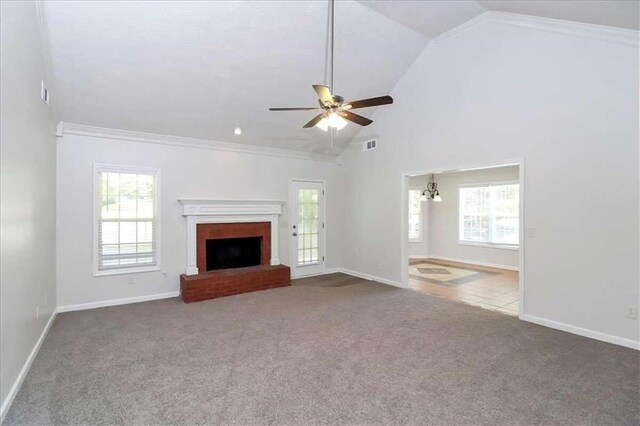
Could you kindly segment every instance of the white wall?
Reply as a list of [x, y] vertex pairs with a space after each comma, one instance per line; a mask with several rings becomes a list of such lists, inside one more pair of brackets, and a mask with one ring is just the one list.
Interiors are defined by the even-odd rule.
[[[0, 39], [2, 55], [0, 74], [0, 123], [1, 133], [0, 156], [0, 279], [1, 311], [0, 394], [3, 407], [2, 415], [6, 414], [6, 405], [11, 389], [52, 314], [55, 306], [55, 177], [55, 126], [50, 110], [40, 99], [40, 83], [45, 74], [35, 2], [0, 2]], [[36, 318], [37, 305], [41, 314]]]
[[[58, 242], [58, 306], [63, 306], [179, 291], [179, 275], [185, 271], [186, 259], [186, 220], [183, 215], [179, 198], [240, 199], [265, 199], [287, 201], [289, 180], [293, 178], [317, 179], [326, 180], [327, 208], [327, 268], [341, 265], [340, 252], [341, 219], [339, 200], [341, 196], [341, 166], [334, 163], [262, 155], [99, 138], [75, 135], [66, 135], [58, 140]], [[162, 271], [134, 274], [93, 277], [92, 272], [93, 225], [92, 196], [93, 163], [151, 167], [161, 169], [161, 255]], [[280, 256], [282, 264], [288, 264], [289, 258], [288, 244], [290, 236], [286, 207], [280, 219]]]
[[442, 199], [442, 202], [430, 202], [430, 214], [427, 220], [429, 239], [429, 256], [460, 260], [468, 262], [506, 267], [517, 270], [519, 262], [519, 251], [511, 249], [465, 245], [458, 242], [459, 232], [459, 186], [464, 184], [512, 181], [518, 182], [519, 176], [519, 171], [517, 166], [439, 174], [435, 176]]
[[393, 90], [394, 105], [376, 110], [374, 124], [364, 129], [359, 138], [377, 137], [379, 148], [364, 155], [356, 147], [344, 154], [347, 197], [345, 211], [356, 211], [360, 214], [345, 216], [344, 267], [400, 283], [402, 259], [402, 174], [430, 170], [445, 170], [463, 166], [498, 164], [516, 158], [525, 158], [525, 225], [535, 231], [535, 237], [525, 239], [525, 299], [524, 314], [638, 343], [639, 321], [625, 318], [625, 306], [637, 306], [639, 297], [638, 246], [638, 47], [630, 44], [607, 41], [608, 33], [573, 24], [571, 32], [563, 33], [563, 24], [534, 18], [510, 24], [509, 20], [481, 19], [455, 33], [433, 40]]

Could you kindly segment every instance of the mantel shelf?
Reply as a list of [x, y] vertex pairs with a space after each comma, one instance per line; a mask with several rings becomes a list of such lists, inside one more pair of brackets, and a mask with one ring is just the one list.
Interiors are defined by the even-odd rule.
[[282, 214], [282, 209], [283, 201], [271, 200], [223, 200], [201, 199], [180, 199], [178, 200], [183, 206], [183, 216], [196, 216], [241, 215]]

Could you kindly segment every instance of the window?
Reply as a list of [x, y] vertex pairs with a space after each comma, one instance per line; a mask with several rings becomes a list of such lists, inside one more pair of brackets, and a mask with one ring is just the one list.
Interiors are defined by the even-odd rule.
[[420, 241], [422, 238], [422, 212], [420, 199], [422, 192], [420, 189], [409, 189], [408, 194], [408, 237], [410, 241]]
[[512, 246], [516, 247], [519, 243], [519, 185], [515, 183], [507, 183], [505, 184], [491, 184], [460, 186], [459, 191], [459, 240], [462, 242], [477, 243], [491, 245]]
[[95, 166], [96, 216], [94, 274], [101, 275], [159, 270], [158, 193], [158, 183], [159, 171], [155, 170], [123, 167]]
[[320, 220], [319, 215], [321, 195], [321, 189], [305, 188], [298, 188], [298, 227], [297, 231], [298, 245], [298, 265], [311, 264], [319, 262], [320, 258], [319, 249], [319, 234], [322, 226]]

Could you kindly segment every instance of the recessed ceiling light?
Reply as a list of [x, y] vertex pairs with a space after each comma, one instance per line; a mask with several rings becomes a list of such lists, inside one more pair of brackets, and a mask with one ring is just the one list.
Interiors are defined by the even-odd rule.
[[240, 127], [236, 127], [234, 130], [234, 134], [237, 135], [241, 135], [242, 133], [242, 129]]

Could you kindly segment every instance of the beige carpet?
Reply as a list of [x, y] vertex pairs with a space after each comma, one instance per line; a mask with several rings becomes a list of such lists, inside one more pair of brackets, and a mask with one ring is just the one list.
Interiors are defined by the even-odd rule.
[[515, 318], [417, 293], [338, 274], [296, 282], [294, 286], [187, 305], [175, 299], [59, 314], [5, 421], [9, 424], [374, 424], [573, 424], [639, 424], [639, 357], [636, 351], [522, 322]]

